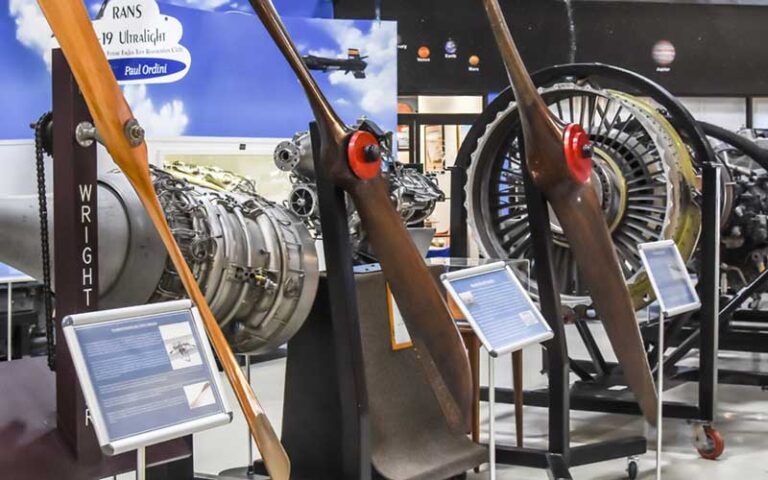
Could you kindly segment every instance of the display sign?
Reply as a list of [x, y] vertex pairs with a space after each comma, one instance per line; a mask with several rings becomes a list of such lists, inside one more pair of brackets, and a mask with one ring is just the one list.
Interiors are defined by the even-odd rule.
[[171, 16], [161, 14], [156, 0], [113, 0], [102, 7], [101, 17], [93, 22], [94, 29], [108, 59], [116, 78], [120, 84], [143, 83], [168, 83], [177, 81], [184, 77], [190, 68], [191, 58], [189, 50], [180, 44], [183, 28], [179, 20]]
[[656, 242], [645, 243], [639, 245], [639, 252], [643, 263], [662, 311], [666, 317], [677, 315], [700, 308], [701, 303], [692, 281], [677, 247], [673, 240], [664, 240]]
[[388, 310], [390, 326], [390, 331], [391, 345], [393, 350], [400, 350], [414, 346], [413, 342], [401, 312], [388, 284], [386, 288]]
[[553, 337], [552, 331], [512, 270], [503, 262], [496, 262], [491, 264], [470, 268], [441, 275], [442, 282], [484, 346], [493, 357], [518, 350], [528, 345], [545, 341]]
[[23, 273], [6, 264], [0, 263], [0, 283], [15, 283], [35, 281], [33, 278]]
[[186, 435], [231, 422], [231, 411], [223, 392], [219, 373], [199, 315], [188, 300], [80, 314], [66, 317], [63, 322], [63, 331], [73, 359], [99, 443], [106, 454], [113, 455]]

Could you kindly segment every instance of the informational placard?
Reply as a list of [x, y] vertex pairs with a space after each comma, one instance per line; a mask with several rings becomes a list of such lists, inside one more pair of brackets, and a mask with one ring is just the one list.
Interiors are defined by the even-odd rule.
[[63, 330], [82, 388], [99, 443], [106, 454], [113, 455], [186, 435], [231, 422], [231, 412], [223, 392], [219, 373], [199, 315], [188, 300], [67, 316], [63, 321]]
[[488, 352], [494, 357], [520, 349], [530, 344], [540, 343], [553, 337], [552, 331], [520, 282], [509, 267], [503, 261], [447, 273], [441, 276], [442, 282]]
[[402, 315], [389, 286], [387, 284], [387, 301], [390, 326], [391, 345], [393, 350], [401, 350], [413, 346], [413, 342]]
[[654, 242], [639, 244], [639, 252], [644, 266], [651, 282], [662, 312], [668, 317], [695, 310], [701, 307], [701, 303], [690, 276], [678, 248], [673, 240], [665, 240]]
[[35, 281], [33, 278], [21, 272], [6, 264], [0, 263], [0, 283], [15, 283]]

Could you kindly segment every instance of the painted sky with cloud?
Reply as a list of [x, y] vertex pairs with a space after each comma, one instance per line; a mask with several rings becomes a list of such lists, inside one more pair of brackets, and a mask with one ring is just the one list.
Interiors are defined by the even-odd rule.
[[[126, 96], [150, 136], [178, 136], [286, 137], [306, 127], [312, 116], [301, 88], [256, 16], [213, 13], [161, 3], [161, 11], [182, 21], [185, 30], [181, 42], [192, 53], [192, 67], [185, 79], [173, 84], [126, 87]], [[363, 114], [390, 130], [396, 127], [397, 70], [396, 25], [391, 22], [351, 21], [315, 19], [285, 18], [285, 24], [304, 54], [321, 52], [331, 57], [344, 57], [348, 48], [357, 48], [368, 57], [367, 78], [361, 80], [340, 72], [328, 73], [314, 72], [318, 83], [345, 121], [352, 123]], [[10, 0], [8, 11], [0, 13], [0, 61], [13, 67], [0, 70], [0, 103], [9, 114], [0, 118], [0, 135], [4, 138], [29, 138], [28, 124], [50, 106], [50, 78], [45, 59], [45, 36], [26, 30], [43, 18], [35, 18], [34, 0]], [[219, 0], [171, 0], [175, 2], [195, 3], [200, 7]], [[93, 13], [101, 2], [88, 2]], [[276, 1], [279, 10], [286, 10]]]
[[[319, 18], [333, 18], [333, 0], [276, 0], [274, 3], [279, 13], [284, 16]], [[183, 7], [194, 8], [210, 11], [224, 12], [233, 11], [242, 11], [248, 13], [252, 13], [252, 8], [247, 0], [159, 0], [159, 3], [165, 3]]]

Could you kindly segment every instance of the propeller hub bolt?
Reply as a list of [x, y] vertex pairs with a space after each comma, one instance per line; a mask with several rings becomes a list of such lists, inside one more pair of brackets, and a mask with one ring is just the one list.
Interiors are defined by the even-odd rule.
[[136, 119], [129, 119], [124, 126], [124, 130], [126, 137], [131, 145], [131, 146], [136, 147], [140, 145], [144, 142], [145, 132]]
[[593, 151], [589, 136], [580, 124], [568, 124], [563, 133], [563, 142], [565, 159], [569, 171], [573, 179], [580, 183], [584, 183], [590, 178], [592, 167], [592, 163], [591, 158]]
[[381, 150], [378, 140], [372, 133], [362, 130], [357, 130], [351, 134], [347, 147], [347, 160], [350, 168], [356, 177], [362, 180], [369, 180], [379, 176], [381, 165]]
[[381, 150], [379, 146], [380, 145], [372, 144], [364, 147], [364, 157], [365, 161], [370, 162], [375, 162], [379, 160], [381, 156]]

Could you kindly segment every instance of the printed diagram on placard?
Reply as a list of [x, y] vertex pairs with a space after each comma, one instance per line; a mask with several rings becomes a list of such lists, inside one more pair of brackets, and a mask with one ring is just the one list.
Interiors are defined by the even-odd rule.
[[189, 323], [174, 323], [176, 324], [164, 325], [159, 327], [160, 332], [172, 367], [175, 370], [201, 365], [202, 359], [199, 350]]
[[184, 386], [184, 392], [190, 409], [198, 408], [213, 404], [215, 403], [215, 397], [209, 381], [201, 382]]

